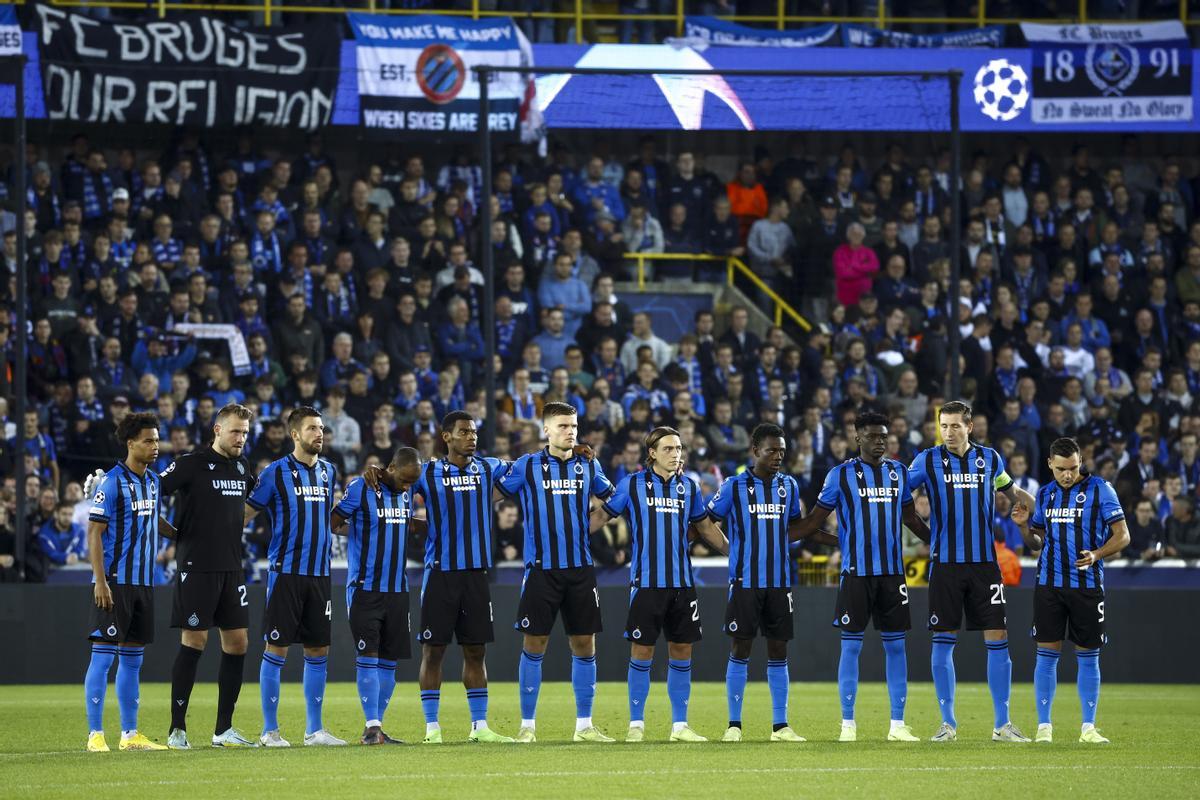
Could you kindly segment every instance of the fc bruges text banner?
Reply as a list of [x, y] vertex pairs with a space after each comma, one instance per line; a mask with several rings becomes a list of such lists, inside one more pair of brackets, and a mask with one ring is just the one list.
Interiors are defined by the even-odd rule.
[[1021, 26], [1032, 52], [1032, 121], [1038, 125], [1051, 126], [1083, 122], [1102, 123], [1186, 122], [1193, 119], [1192, 51], [1183, 25], [1177, 21], [1121, 25], [1047, 25], [1025, 24]]
[[[380, 15], [348, 14], [356, 43], [361, 124], [367, 129], [428, 131], [441, 135], [469, 134], [478, 130], [479, 83], [472, 68], [481, 65], [504, 66], [533, 66], [532, 48], [518, 27], [508, 18], [476, 21], [433, 15], [400, 18]], [[534, 85], [531, 74], [495, 73], [489, 83], [490, 129], [500, 134], [521, 132], [523, 140], [536, 140], [541, 124], [534, 100]]]
[[196, 15], [146, 22], [108, 22], [38, 4], [36, 20], [47, 118], [54, 120], [108, 123], [157, 123], [210, 127], [253, 125], [315, 129], [329, 122], [337, 83], [341, 37], [337, 25], [323, 24], [290, 25], [285, 29], [235, 27], [218, 18]]

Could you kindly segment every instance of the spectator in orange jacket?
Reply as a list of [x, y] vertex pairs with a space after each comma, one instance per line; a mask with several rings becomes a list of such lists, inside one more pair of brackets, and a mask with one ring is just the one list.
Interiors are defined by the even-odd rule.
[[738, 219], [740, 240], [745, 245], [751, 225], [757, 220], [765, 217], [768, 212], [768, 200], [765, 188], [758, 180], [756, 168], [753, 163], [748, 161], [740, 163], [737, 179], [728, 183], [726, 187], [732, 214]]
[[1005, 544], [1003, 531], [997, 530], [994, 535], [995, 539], [994, 543], [998, 565], [1002, 576], [1002, 583], [1006, 586], [1016, 586], [1020, 584], [1022, 569], [1019, 556]]
[[841, 245], [834, 251], [832, 259], [836, 283], [836, 294], [839, 303], [848, 308], [857, 305], [860, 297], [871, 289], [874, 276], [879, 272], [879, 260], [873, 249], [864, 245], [865, 229], [859, 222], [851, 222], [846, 231], [847, 243]]

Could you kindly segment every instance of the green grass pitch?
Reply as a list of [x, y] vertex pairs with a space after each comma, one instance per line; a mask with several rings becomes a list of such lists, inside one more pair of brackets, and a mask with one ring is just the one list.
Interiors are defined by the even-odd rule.
[[[267, 750], [120, 753], [116, 697], [111, 685], [105, 710], [110, 754], [85, 754], [82, 686], [0, 687], [0, 794], [7, 798], [206, 797], [358, 798], [388, 795], [399, 798], [698, 798], [881, 797], [988, 798], [1011, 797], [1197, 797], [1200, 780], [1200, 686], [1106, 685], [1101, 691], [1100, 728], [1114, 743], [1107, 747], [1078, 745], [1079, 707], [1073, 683], [1060, 683], [1056, 705], [1056, 743], [1048, 746], [991, 743], [991, 701], [985, 685], [960, 685], [958, 701], [959, 741], [943, 745], [886, 743], [888, 709], [885, 685], [864, 683], [858, 703], [859, 742], [837, 744], [839, 713], [834, 684], [792, 684], [789, 721], [808, 744], [768, 743], [770, 715], [767, 687], [760, 677], [750, 683], [744, 714], [747, 738], [742, 744], [667, 744], [670, 715], [663, 681], [656, 681], [650, 694], [646, 744], [572, 745], [574, 701], [569, 684], [546, 684], [541, 695], [537, 745], [461, 745], [469, 729], [462, 685], [444, 687], [441, 709], [447, 743], [441, 746]], [[722, 734], [726, 720], [724, 684], [697, 683], [691, 699], [691, 723], [697, 731], [714, 739]], [[353, 684], [330, 684], [325, 703], [326, 727], [355, 741], [363, 724]], [[400, 684], [384, 724], [392, 735], [417, 743], [424, 731], [416, 685]], [[628, 723], [625, 685], [607, 682], [598, 687], [595, 721], [608, 734], [622, 740]], [[166, 684], [142, 686], [141, 727], [151, 738], [164, 742], [169, 716]], [[502, 733], [515, 734], [519, 718], [516, 689], [511, 683], [491, 686], [490, 724]], [[188, 714], [193, 741], [206, 745], [215, 711], [215, 685], [198, 685]], [[911, 685], [908, 720], [923, 739], [934, 732], [937, 716], [930, 684]], [[302, 742], [303, 704], [300, 684], [287, 683], [280, 713], [283, 734], [295, 744]], [[259, 732], [258, 685], [246, 684], [234, 723], [250, 736]], [[1018, 684], [1013, 691], [1013, 719], [1029, 736], [1036, 726], [1031, 687]]]

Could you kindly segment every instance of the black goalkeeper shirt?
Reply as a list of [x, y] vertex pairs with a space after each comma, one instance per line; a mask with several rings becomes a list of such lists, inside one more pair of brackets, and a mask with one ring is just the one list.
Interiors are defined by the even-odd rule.
[[162, 496], [175, 494], [175, 526], [178, 531], [176, 558], [178, 571], [217, 572], [242, 570], [243, 555], [242, 535], [245, 501], [255, 483], [245, 457], [230, 458], [220, 455], [211, 446], [178, 457], [160, 474]]

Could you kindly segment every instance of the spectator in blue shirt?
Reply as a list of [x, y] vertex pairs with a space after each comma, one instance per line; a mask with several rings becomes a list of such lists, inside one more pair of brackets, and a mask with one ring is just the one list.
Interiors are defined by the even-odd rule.
[[366, 366], [352, 358], [353, 338], [349, 333], [341, 332], [334, 337], [332, 347], [332, 357], [326, 360], [320, 370], [320, 383], [322, 390], [326, 392], [335, 385], [340, 385], [345, 389], [350, 378], [356, 373], [368, 371]]
[[592, 309], [592, 299], [588, 287], [581, 279], [572, 277], [573, 259], [569, 253], [560, 253], [554, 258], [554, 275], [543, 280], [538, 290], [538, 303], [544, 309], [559, 309], [563, 315], [563, 334], [572, 340], [586, 316]]
[[604, 161], [597, 157], [593, 157], [588, 162], [584, 179], [574, 189], [573, 196], [577, 204], [583, 211], [585, 223], [590, 226], [599, 212], [608, 212], [618, 224], [625, 218], [625, 208], [617, 188], [604, 180]]
[[151, 371], [158, 379], [160, 386], [170, 386], [172, 374], [177, 371], [186, 370], [196, 358], [197, 348], [189, 339], [185, 347], [174, 355], [168, 355], [167, 340], [161, 333], [148, 339], [139, 339], [133, 350], [130, 362], [138, 375]]
[[60, 502], [55, 508], [53, 516], [42, 525], [37, 534], [37, 547], [50, 563], [56, 566], [65, 566], [87, 561], [87, 547], [86, 532], [83, 526], [73, 522], [74, 508], [72, 503]]
[[1097, 349], [1110, 347], [1112, 343], [1110, 332], [1105, 322], [1100, 318], [1093, 316], [1094, 299], [1090, 293], [1082, 292], [1075, 297], [1075, 310], [1061, 321], [1060, 336], [1064, 342], [1067, 338], [1067, 331], [1072, 324], [1079, 323], [1083, 335], [1082, 346], [1094, 355]]
[[474, 376], [480, 368], [485, 354], [482, 336], [479, 326], [470, 320], [470, 307], [462, 297], [455, 296], [449, 301], [448, 310], [449, 319], [438, 328], [438, 345], [441, 355], [445, 358], [457, 360], [460, 368], [462, 381], [468, 385], [472, 385]]
[[574, 342], [573, 338], [564, 332], [564, 318], [563, 311], [558, 308], [551, 308], [546, 312], [543, 331], [530, 341], [540, 346], [541, 356], [541, 365], [544, 369], [549, 370], [565, 365], [565, 349]]

